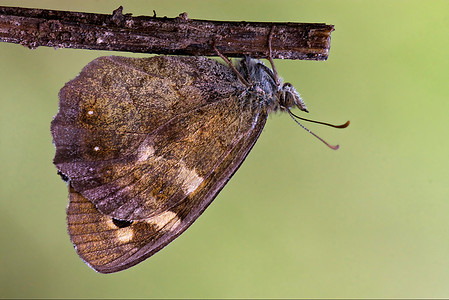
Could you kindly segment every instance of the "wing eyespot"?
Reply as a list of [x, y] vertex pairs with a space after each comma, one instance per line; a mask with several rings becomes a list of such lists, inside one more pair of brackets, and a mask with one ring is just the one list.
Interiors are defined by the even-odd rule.
[[133, 222], [134, 221], [122, 220], [112, 218], [112, 220], [113, 224], [119, 228], [125, 228], [131, 226], [131, 225]]

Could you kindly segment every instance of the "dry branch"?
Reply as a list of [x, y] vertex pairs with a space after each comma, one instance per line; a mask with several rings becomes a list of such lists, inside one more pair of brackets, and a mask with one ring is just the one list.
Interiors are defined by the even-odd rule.
[[148, 16], [133, 17], [129, 14], [122, 14], [122, 6], [114, 11], [112, 15], [12, 7], [0, 7], [0, 41], [20, 44], [34, 49], [40, 46], [45, 46], [59, 48], [70, 48], [166, 54], [216, 56], [213, 46], [217, 47], [222, 54], [231, 57], [246, 55], [256, 58], [266, 58], [268, 53], [267, 42], [270, 29], [275, 26], [272, 42], [273, 58], [317, 60], [327, 60], [330, 43], [330, 34], [333, 30], [333, 26], [321, 23], [281, 23], [259, 22], [234, 22], [212, 21], [189, 19], [185, 13], [175, 18]]

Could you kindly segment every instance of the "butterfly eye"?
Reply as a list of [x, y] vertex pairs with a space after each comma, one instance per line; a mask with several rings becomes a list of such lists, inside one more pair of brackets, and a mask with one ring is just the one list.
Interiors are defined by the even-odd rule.
[[112, 218], [112, 220], [113, 224], [119, 228], [122, 228], [129, 227], [133, 222], [134, 221], [120, 220]]

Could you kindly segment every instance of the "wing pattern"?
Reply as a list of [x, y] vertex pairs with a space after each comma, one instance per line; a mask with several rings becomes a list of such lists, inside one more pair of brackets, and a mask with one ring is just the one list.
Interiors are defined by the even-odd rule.
[[60, 172], [69, 179], [69, 205], [67, 211], [68, 231], [78, 253], [92, 268], [103, 273], [116, 272], [136, 264], [157, 252], [178, 236], [191, 225], [211, 202], [241, 164], [254, 144], [262, 130], [267, 117], [266, 112], [252, 108], [246, 88], [229, 68], [213, 60], [200, 57], [177, 57], [158, 56], [142, 59], [115, 57], [103, 57], [95, 60], [85, 67], [78, 77], [68, 83], [60, 92], [60, 109], [52, 123], [52, 132], [56, 149], [54, 162]]

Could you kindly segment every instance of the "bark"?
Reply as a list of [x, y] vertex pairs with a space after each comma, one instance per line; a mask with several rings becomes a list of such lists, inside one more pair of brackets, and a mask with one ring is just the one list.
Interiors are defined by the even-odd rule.
[[130, 14], [123, 14], [121, 6], [110, 15], [89, 13], [0, 6], [0, 41], [20, 44], [32, 49], [42, 46], [61, 48], [69, 48], [118, 51], [181, 55], [217, 56], [214, 46], [224, 55], [230, 57], [239, 57], [246, 55], [256, 58], [268, 58], [268, 38], [272, 29], [272, 57], [286, 59], [327, 60], [330, 44], [330, 35], [334, 27], [323, 23], [290, 23], [213, 21], [189, 19], [185, 12], [174, 18], [147, 16], [134, 17]]

